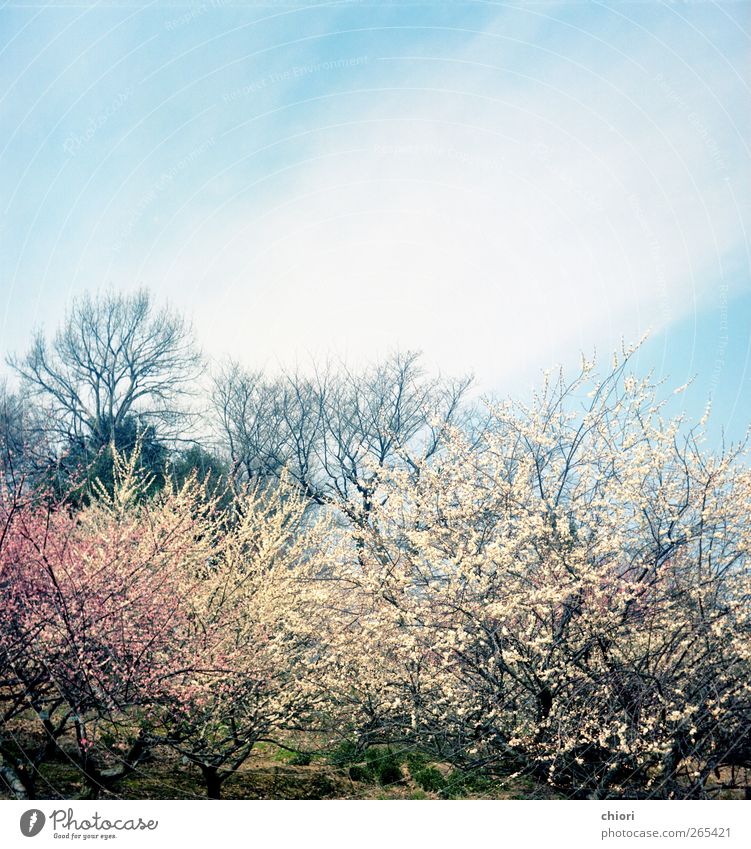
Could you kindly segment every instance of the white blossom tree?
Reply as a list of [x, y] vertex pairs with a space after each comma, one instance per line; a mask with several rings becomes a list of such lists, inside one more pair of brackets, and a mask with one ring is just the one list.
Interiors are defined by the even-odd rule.
[[664, 420], [655, 387], [628, 374], [628, 357], [600, 380], [589, 362], [575, 381], [548, 380], [530, 404], [494, 404], [480, 445], [455, 428], [437, 462], [423, 464], [418, 476], [393, 468], [384, 479], [386, 494], [366, 531], [343, 540], [339, 566], [318, 589], [318, 601], [340, 620], [330, 645], [329, 690], [353, 733], [426, 746], [462, 765], [529, 772], [572, 794], [596, 796], [705, 796], [751, 766], [751, 582], [749, 571], [751, 476], [740, 446], [716, 456], [704, 450], [700, 430], [686, 432], [679, 420]]

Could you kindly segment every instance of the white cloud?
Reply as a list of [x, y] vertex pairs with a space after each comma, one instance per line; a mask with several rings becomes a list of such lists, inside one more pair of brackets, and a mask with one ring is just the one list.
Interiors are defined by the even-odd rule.
[[[607, 349], [683, 317], [718, 286], [722, 257], [742, 241], [742, 223], [730, 192], [748, 164], [734, 149], [733, 128], [717, 103], [734, 101], [738, 82], [699, 55], [689, 74], [681, 63], [670, 64], [654, 45], [629, 61], [614, 54], [605, 78], [566, 61], [547, 59], [538, 76], [527, 58], [526, 79], [484, 66], [493, 56], [493, 42], [477, 38], [463, 52], [434, 61], [382, 62], [385, 91], [343, 95], [324, 102], [298, 142], [284, 143], [284, 174], [246, 186], [238, 175], [233, 201], [206, 208], [156, 260], [159, 280], [182, 295], [193, 290], [199, 329], [211, 350], [226, 351], [256, 366], [336, 353], [357, 361], [394, 347], [422, 348], [443, 370], [474, 370], [484, 385], [493, 386], [524, 369], [563, 360], [580, 350]], [[238, 158], [255, 140], [238, 132]]]

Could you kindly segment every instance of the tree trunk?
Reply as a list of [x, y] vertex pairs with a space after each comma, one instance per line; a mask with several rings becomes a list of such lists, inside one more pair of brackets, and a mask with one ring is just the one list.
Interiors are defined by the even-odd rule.
[[553, 696], [550, 690], [546, 685], [537, 694], [538, 707], [537, 716], [537, 721], [542, 722], [548, 718], [553, 704]]
[[3, 760], [0, 760], [0, 777], [8, 787], [15, 797], [20, 800], [25, 800], [33, 798], [33, 793], [23, 780], [16, 769]]
[[112, 792], [118, 783], [135, 769], [148, 753], [149, 749], [145, 737], [141, 733], [122, 760], [116, 767], [105, 769], [90, 758], [86, 758], [82, 763], [81, 768], [86, 784], [84, 798], [90, 798], [95, 799], [100, 797], [102, 791]]
[[208, 799], [221, 799], [221, 789], [224, 777], [220, 775], [219, 769], [217, 767], [201, 764], [200, 767], [206, 787]]

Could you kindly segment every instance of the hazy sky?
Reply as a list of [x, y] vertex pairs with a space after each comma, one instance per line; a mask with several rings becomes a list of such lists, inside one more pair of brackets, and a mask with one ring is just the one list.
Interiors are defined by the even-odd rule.
[[207, 353], [236, 356], [252, 367], [275, 367], [331, 354], [360, 362], [397, 347], [419, 349], [443, 372], [474, 371], [482, 389], [515, 393], [553, 363], [576, 363], [580, 351], [606, 353], [652, 329], [638, 363], [677, 386], [698, 375], [682, 402], [697, 418], [712, 395], [715, 426], [740, 437], [751, 414], [751, 284], [749, 275], [751, 7], [748, 2], [348, 2], [299, 5], [286, 2], [13, 2], [0, 8], [0, 349], [22, 349], [34, 327], [54, 328], [72, 293], [86, 289], [147, 287], [190, 314]]

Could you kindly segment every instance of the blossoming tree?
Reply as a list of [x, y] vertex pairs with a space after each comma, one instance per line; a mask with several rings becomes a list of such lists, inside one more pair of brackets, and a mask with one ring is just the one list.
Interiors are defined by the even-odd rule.
[[589, 362], [574, 382], [548, 381], [530, 405], [494, 404], [480, 443], [455, 430], [438, 462], [423, 465], [418, 475], [393, 472], [376, 521], [344, 549], [327, 605], [339, 611], [346, 596], [349, 615], [332, 656], [331, 688], [361, 734], [416, 742], [459, 764], [529, 771], [570, 793], [598, 796], [702, 796], [726, 779], [727, 770], [751, 766], [751, 615], [748, 563], [751, 475], [738, 447], [716, 457], [703, 450], [699, 431], [684, 433], [679, 420], [664, 420], [654, 387], [627, 374], [628, 356], [605, 379], [597, 379]]

